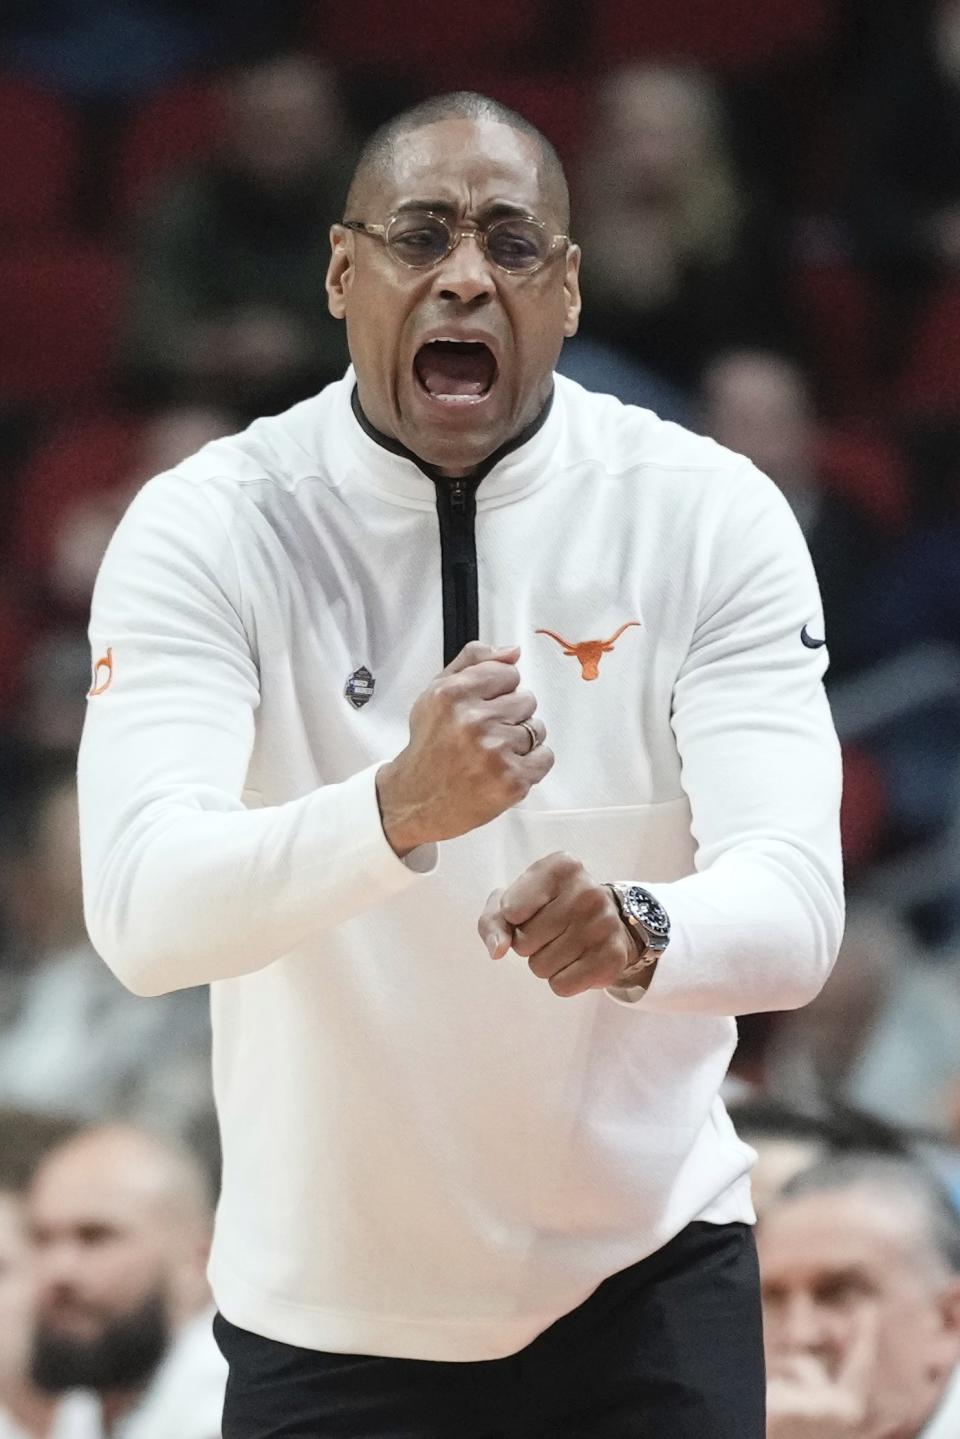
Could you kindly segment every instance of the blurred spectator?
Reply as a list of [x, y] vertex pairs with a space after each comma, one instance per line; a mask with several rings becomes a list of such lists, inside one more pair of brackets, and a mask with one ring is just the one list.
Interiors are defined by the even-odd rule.
[[884, 278], [902, 291], [942, 274], [960, 274], [960, 0], [918, 0], [908, 6], [887, 6], [881, 51], [876, 59], [863, 104], [854, 167], [851, 217], [863, 258], [883, 271]]
[[709, 356], [723, 348], [746, 344], [784, 345], [789, 339], [777, 228], [745, 194], [729, 147], [721, 101], [710, 79], [692, 70], [649, 65], [618, 70], [600, 85], [595, 127], [581, 168], [576, 207], [576, 232], [583, 245], [584, 324], [586, 333], [600, 334], [680, 389], [693, 390]]
[[212, 1305], [205, 1276], [212, 1226], [212, 1207], [202, 1169], [187, 1151], [136, 1129], [111, 1127], [86, 1130], [51, 1153], [41, 1165], [28, 1196], [28, 1216], [37, 1265], [38, 1307], [32, 1366], [34, 1381], [48, 1392], [67, 1395], [55, 1434], [58, 1439], [214, 1439], [219, 1433], [227, 1370], [212, 1335]]
[[86, 629], [94, 580], [106, 546], [130, 499], [148, 478], [171, 468], [212, 440], [236, 430], [237, 422], [224, 412], [196, 406], [171, 406], [136, 423], [129, 417], [100, 417], [65, 427], [42, 445], [25, 472], [18, 510], [13, 519], [12, 542], [18, 556], [20, 588], [31, 595], [45, 617], [42, 633], [31, 646], [28, 662], [22, 666], [17, 711], [20, 731], [34, 749], [62, 751], [77, 749], [91, 671]]
[[781, 1016], [767, 1055], [767, 1082], [771, 1093], [803, 1107], [844, 1101], [900, 1125], [946, 1128], [951, 1090], [960, 1075], [957, 1036], [960, 1032], [960, 978], [954, 965], [924, 962], [911, 935], [891, 910], [861, 903], [850, 905], [845, 936], [836, 965], [821, 994], [807, 1008]]
[[794, 511], [810, 549], [822, 596], [831, 664], [831, 678], [856, 665], [872, 643], [870, 618], [864, 619], [867, 635], [852, 621], [859, 611], [858, 599], [866, 577], [878, 568], [891, 549], [891, 539], [858, 504], [826, 488], [817, 465], [817, 425], [808, 385], [798, 365], [781, 355], [759, 351], [734, 351], [715, 358], [703, 376], [703, 429], [714, 439], [750, 459], [779, 486]]
[[[863, 575], [851, 592], [851, 612], [864, 657], [873, 664], [877, 693], [899, 691], [900, 701], [874, 729], [870, 739], [871, 751], [884, 764], [890, 810], [905, 838], [915, 841], [950, 832], [960, 821], [960, 694], [954, 676], [960, 665], [960, 512], [958, 475], [944, 476], [943, 514], [907, 535], [881, 569]], [[940, 944], [956, 939], [960, 902], [956, 871], [951, 866], [941, 874], [941, 896], [930, 916], [932, 942]]]
[[872, 1154], [828, 1159], [792, 1179], [764, 1213], [757, 1232], [762, 1288], [768, 1375], [768, 1439], [956, 1439], [960, 1421], [960, 1218], [939, 1183], [917, 1162]]
[[222, 152], [211, 164], [161, 189], [142, 213], [135, 253], [129, 358], [132, 370], [145, 395], [206, 401], [233, 407], [248, 415], [270, 411], [302, 398], [343, 373], [348, 360], [341, 326], [328, 314], [325, 289], [329, 224], [340, 216], [356, 150], [332, 74], [302, 57], [283, 57], [250, 66], [225, 82], [226, 126]]
[[37, 556], [45, 566], [43, 597], [57, 614], [86, 624], [95, 577], [112, 533], [133, 496], [148, 479], [173, 467], [202, 448], [208, 442], [232, 433], [238, 426], [231, 415], [208, 407], [181, 405], [161, 409], [142, 421], [123, 471], [101, 473], [96, 491], [76, 491], [62, 495], [32, 496], [29, 491], [23, 496], [26, 507], [39, 500], [42, 505], [43, 553]]
[[757, 1160], [751, 1172], [752, 1198], [757, 1215], [761, 1215], [790, 1180], [826, 1157], [868, 1149], [872, 1152], [905, 1158], [910, 1152], [908, 1135], [872, 1116], [847, 1105], [831, 1102], [808, 1108], [801, 1108], [761, 1093], [758, 1097], [731, 1102], [728, 1109], [740, 1138], [757, 1152]]
[[772, 1100], [762, 1098], [754, 1101], [747, 1100], [729, 1105], [729, 1111], [739, 1137], [756, 1151], [757, 1159], [751, 1172], [751, 1190], [754, 1207], [758, 1216], [762, 1215], [774, 1198], [788, 1181], [823, 1157], [829, 1147], [828, 1127], [825, 1122]]
[[155, 1001], [136, 998], [117, 981], [94, 952], [86, 936], [82, 910], [77, 807], [73, 760], [51, 767], [15, 813], [9, 816], [2, 873], [10, 932], [2, 960], [4, 980], [0, 1010], [0, 1102], [85, 1119], [119, 1115], [140, 1118], [184, 1133], [212, 1106], [207, 998], [204, 990], [184, 991]]
[[172, 80], [201, 63], [222, 63], [233, 56], [262, 54], [270, 46], [297, 38], [296, 0], [242, 0], [233, 4], [210, 0], [201, 7], [188, 0], [46, 0], [42, 7], [31, 0], [5, 0], [0, 28], [6, 66], [83, 101], [112, 101], [133, 98]]
[[27, 1234], [24, 1194], [42, 1157], [56, 1145], [64, 1142], [74, 1129], [63, 1121], [11, 1109], [0, 1109], [0, 1439], [53, 1439], [52, 1428], [59, 1401], [35, 1387], [30, 1376], [30, 1358], [33, 1342], [35, 1311], [34, 1267]]
[[565, 341], [556, 368], [557, 372], [575, 381], [591, 391], [614, 395], [624, 403], [652, 410], [662, 419], [689, 426], [691, 406], [687, 397], [614, 346], [593, 337], [580, 335]]
[[34, 1295], [32, 1260], [27, 1236], [22, 1194], [0, 1184], [0, 1337], [0, 1439], [48, 1439], [58, 1401], [37, 1387], [29, 1377], [30, 1352], [33, 1341]]

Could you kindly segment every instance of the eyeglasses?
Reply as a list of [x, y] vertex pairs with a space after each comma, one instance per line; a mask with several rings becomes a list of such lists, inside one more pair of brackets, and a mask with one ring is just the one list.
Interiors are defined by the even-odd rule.
[[543, 267], [561, 244], [569, 244], [569, 236], [564, 234], [551, 236], [542, 222], [530, 217], [509, 217], [476, 228], [452, 227], [442, 215], [427, 210], [395, 212], [384, 225], [344, 220], [344, 228], [382, 240], [388, 252], [401, 264], [410, 269], [428, 269], [442, 262], [457, 246], [464, 236], [471, 236], [490, 260], [500, 269], [510, 274], [532, 274]]

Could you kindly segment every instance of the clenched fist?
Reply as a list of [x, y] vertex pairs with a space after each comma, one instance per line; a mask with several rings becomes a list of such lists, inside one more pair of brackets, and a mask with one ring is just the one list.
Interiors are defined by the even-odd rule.
[[625, 969], [637, 960], [637, 950], [608, 887], [595, 881], [576, 858], [560, 851], [534, 863], [506, 890], [492, 892], [477, 926], [493, 959], [501, 959], [510, 948], [528, 960], [529, 968], [539, 978], [546, 980], [555, 994], [567, 998], [595, 988], [614, 987]]
[[[555, 756], [543, 743], [546, 728], [536, 714], [537, 702], [532, 693], [519, 687], [519, 647], [497, 649], [471, 641], [415, 701], [410, 717], [410, 739], [403, 752], [377, 772], [376, 784], [384, 831], [390, 844], [401, 857], [419, 845], [450, 839], [479, 827], [519, 802], [552, 768]], [[528, 723], [538, 739], [535, 748], [524, 722]]]

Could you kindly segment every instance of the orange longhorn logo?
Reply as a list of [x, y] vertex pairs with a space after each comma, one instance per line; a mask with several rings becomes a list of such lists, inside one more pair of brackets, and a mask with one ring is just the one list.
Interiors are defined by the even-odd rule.
[[105, 655], [95, 662], [92, 687], [89, 692], [89, 698], [102, 694], [111, 684], [113, 677], [113, 665], [112, 648], [108, 648]]
[[581, 667], [581, 678], [586, 681], [598, 680], [600, 662], [603, 654], [611, 652], [617, 640], [628, 627], [641, 625], [639, 621], [627, 621], [607, 640], [589, 640], [576, 643], [569, 642], [549, 629], [538, 629], [535, 633], [547, 635], [561, 645], [564, 655], [574, 656], [579, 660]]

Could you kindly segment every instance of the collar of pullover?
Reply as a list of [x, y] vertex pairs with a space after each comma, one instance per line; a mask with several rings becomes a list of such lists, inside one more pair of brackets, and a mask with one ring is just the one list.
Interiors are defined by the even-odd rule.
[[[418, 457], [399, 442], [376, 429], [365, 415], [359, 400], [352, 370], [347, 376], [346, 389], [350, 411], [347, 424], [351, 452], [360, 463], [361, 482], [398, 501], [419, 502], [432, 508], [436, 502], [436, 485], [455, 483]], [[468, 481], [478, 484], [477, 505], [481, 508], [509, 502], [538, 487], [548, 479], [548, 457], [557, 445], [561, 422], [561, 405], [556, 402], [556, 393], [553, 389], [542, 410], [530, 425], [494, 452]]]

